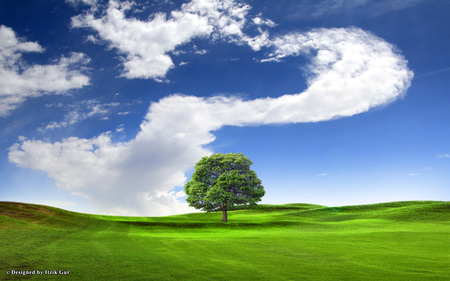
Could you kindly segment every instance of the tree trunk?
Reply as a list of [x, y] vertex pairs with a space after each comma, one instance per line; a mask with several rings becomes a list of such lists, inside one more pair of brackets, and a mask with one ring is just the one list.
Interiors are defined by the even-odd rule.
[[226, 222], [228, 221], [227, 218], [227, 208], [226, 206], [222, 206], [222, 222]]

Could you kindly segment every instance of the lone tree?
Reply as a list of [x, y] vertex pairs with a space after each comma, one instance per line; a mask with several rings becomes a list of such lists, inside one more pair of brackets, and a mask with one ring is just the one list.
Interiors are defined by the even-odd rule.
[[222, 210], [222, 222], [227, 222], [227, 211], [236, 205], [242, 205], [255, 204], [261, 200], [265, 193], [264, 187], [261, 185], [261, 181], [250, 167], [253, 163], [249, 158], [240, 153], [237, 154], [233, 153], [225, 154], [217, 153], [208, 157], [204, 157], [196, 164], [195, 169], [190, 181], [184, 185], [185, 192], [188, 196], [186, 200], [190, 206], [207, 211], [213, 211]]

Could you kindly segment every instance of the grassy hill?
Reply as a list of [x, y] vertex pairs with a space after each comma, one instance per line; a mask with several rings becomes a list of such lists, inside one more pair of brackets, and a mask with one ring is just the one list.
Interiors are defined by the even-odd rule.
[[[76, 213], [45, 206], [20, 203], [0, 202], [0, 280], [7, 280], [68, 278], [78, 280], [448, 280], [450, 273], [450, 202], [422, 201], [413, 201], [354, 206], [330, 207], [306, 204], [260, 205], [252, 209], [229, 211], [229, 223], [221, 223], [221, 213], [197, 213], [163, 217], [134, 217], [104, 216]], [[49, 273], [56, 271], [57, 275], [45, 274], [45, 270]], [[36, 274], [22, 275], [28, 271]], [[37, 270], [41, 271], [43, 275], [39, 277]]]

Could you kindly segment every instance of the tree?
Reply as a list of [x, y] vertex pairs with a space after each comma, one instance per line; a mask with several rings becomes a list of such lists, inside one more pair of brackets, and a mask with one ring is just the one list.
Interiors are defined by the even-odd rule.
[[256, 172], [250, 169], [252, 161], [241, 153], [236, 154], [234, 153], [225, 154], [217, 153], [208, 157], [204, 157], [196, 164], [195, 169], [190, 181], [184, 185], [185, 192], [188, 196], [186, 200], [190, 205], [198, 209], [202, 209], [208, 212], [222, 210], [222, 222], [227, 222], [227, 211], [236, 205], [246, 205], [255, 204], [261, 200], [265, 193], [264, 187], [261, 185], [261, 181], [257, 176]]

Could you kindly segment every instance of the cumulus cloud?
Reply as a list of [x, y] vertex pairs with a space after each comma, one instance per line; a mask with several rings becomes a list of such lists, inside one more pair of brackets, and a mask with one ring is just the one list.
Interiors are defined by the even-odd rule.
[[402, 96], [410, 85], [413, 74], [407, 67], [407, 61], [396, 51], [394, 46], [371, 34], [355, 28], [345, 29], [318, 29], [305, 33], [293, 33], [275, 38], [271, 41], [273, 51], [267, 60], [274, 61], [286, 59], [290, 56], [306, 55], [312, 60], [306, 70], [308, 77], [308, 88], [301, 93], [248, 100], [235, 97], [218, 96], [209, 98], [192, 96], [172, 95], [151, 104], [138, 133], [134, 139], [128, 142], [114, 143], [108, 132], [92, 139], [69, 138], [53, 143], [36, 140], [21, 139], [10, 148], [9, 160], [22, 167], [43, 170], [60, 186], [76, 194], [92, 200], [94, 206], [102, 213], [137, 215], [165, 215], [187, 212], [195, 210], [177, 200], [184, 194], [175, 192], [174, 187], [182, 186], [186, 179], [185, 174], [201, 157], [213, 153], [204, 146], [215, 140], [213, 132], [224, 126], [240, 126], [324, 121], [339, 117], [350, 116], [367, 111], [371, 108], [389, 103]]
[[54, 179], [60, 187], [65, 188], [73, 194], [92, 200], [94, 206], [103, 213], [109, 214], [132, 215], [165, 215], [192, 211], [183, 203], [176, 201], [180, 194], [173, 194], [168, 192], [185, 181], [184, 171], [200, 157], [208, 153], [200, 147], [194, 147], [194, 151], [188, 151], [192, 147], [181, 139], [171, 139], [167, 136], [155, 136], [161, 132], [155, 129], [150, 132], [140, 133], [133, 141], [126, 143], [112, 143], [109, 133], [104, 134], [92, 139], [67, 138], [60, 142], [50, 143], [32, 140], [24, 140], [12, 147], [9, 156], [11, 161], [22, 167], [44, 170], [50, 178]]
[[[246, 18], [250, 6], [239, 3], [232, 0], [195, 0], [182, 5], [180, 9], [173, 11], [169, 14], [157, 13], [145, 22], [131, 17], [127, 17], [126, 12], [137, 3], [131, 2], [121, 2], [110, 0], [105, 11], [99, 11], [99, 7], [95, 5], [86, 13], [72, 18], [72, 26], [78, 28], [90, 28], [96, 31], [101, 39], [105, 41], [122, 55], [124, 71], [122, 76], [130, 79], [137, 78], [152, 79], [163, 82], [168, 71], [173, 68], [174, 64], [169, 54], [171, 52], [177, 54], [176, 48], [196, 38], [208, 37], [214, 40], [224, 39], [239, 44], [249, 44], [253, 49], [258, 50], [264, 45], [263, 41], [268, 37], [261, 29], [261, 34], [253, 38], [244, 34], [242, 30], [246, 22]], [[271, 25], [271, 22], [258, 17], [256, 21], [259, 25]]]
[[22, 53], [35, 52], [43, 52], [44, 50], [37, 42], [26, 42], [16, 37], [15, 33], [10, 27], [0, 26], [0, 116], [6, 116], [13, 110], [30, 97], [37, 97], [46, 94], [60, 94], [72, 89], [81, 88], [89, 84], [89, 78], [76, 69], [82, 64], [86, 64], [89, 60], [83, 53], [73, 53], [68, 56], [63, 56], [53, 64], [43, 65], [28, 65], [22, 58]]

